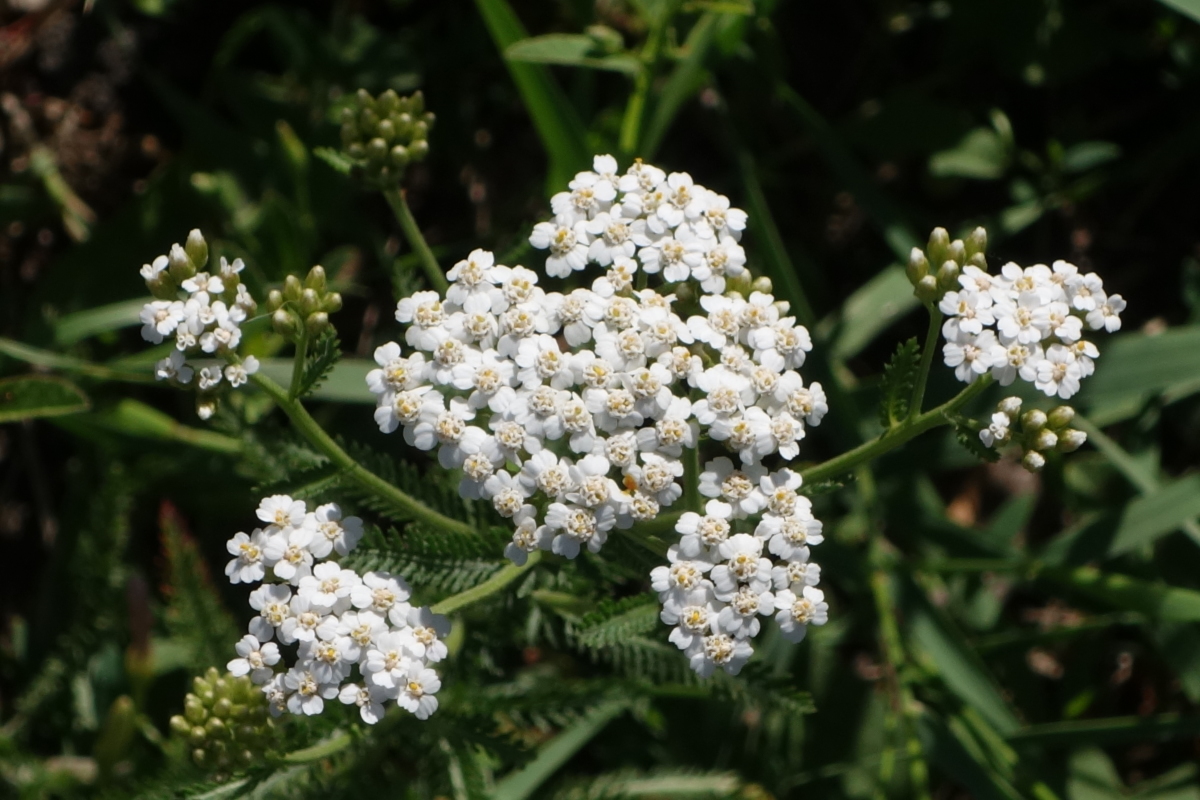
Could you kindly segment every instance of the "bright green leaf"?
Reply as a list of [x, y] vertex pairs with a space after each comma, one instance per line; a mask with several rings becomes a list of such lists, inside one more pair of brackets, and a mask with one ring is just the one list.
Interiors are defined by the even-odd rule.
[[61, 416], [83, 412], [89, 408], [90, 402], [84, 392], [72, 383], [60, 377], [28, 375], [0, 379], [0, 424], [38, 418]]
[[954, 177], [984, 180], [994, 180], [1002, 177], [1008, 168], [1010, 155], [1003, 139], [994, 129], [981, 127], [971, 131], [954, 148], [936, 153], [930, 158], [929, 167], [931, 173], [938, 177]]
[[626, 54], [605, 55], [597, 52], [599, 43], [592, 37], [581, 34], [549, 34], [516, 41], [504, 49], [504, 55], [507, 60], [519, 62], [583, 67], [621, 72], [627, 74], [636, 74], [641, 68], [640, 62], [633, 56]]
[[55, 342], [60, 346], [67, 346], [97, 334], [132, 326], [138, 324], [140, 312], [147, 302], [148, 298], [135, 298], [73, 313], [62, 317], [55, 323], [54, 330]]

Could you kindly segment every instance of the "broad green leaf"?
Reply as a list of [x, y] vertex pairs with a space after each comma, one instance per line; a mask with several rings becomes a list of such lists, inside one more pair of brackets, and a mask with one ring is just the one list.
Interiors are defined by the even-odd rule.
[[1068, 767], [1067, 794], [1068, 800], [1120, 800], [1125, 796], [1122, 791], [1123, 783], [1107, 755], [1098, 747], [1085, 747], [1072, 753]]
[[549, 779], [553, 774], [590, 741], [613, 719], [623, 712], [629, 706], [625, 700], [609, 700], [599, 705], [569, 726], [540, 748], [537, 755], [529, 763], [499, 780], [491, 796], [493, 800], [525, 800]]
[[1195, 21], [1200, 23], [1200, 0], [1160, 0], [1160, 2], [1176, 11], [1189, 17]]
[[[550, 158], [547, 184], [554, 192], [567, 184], [575, 172], [588, 167], [590, 160], [586, 145], [586, 130], [570, 102], [545, 66], [506, 60], [507, 66]], [[528, 38], [528, 34], [507, 0], [476, 0], [476, 5], [495, 44], [502, 53], [515, 43]]]
[[1175, 481], [1152, 493], [1140, 496], [1125, 506], [1108, 551], [1110, 558], [1151, 543], [1200, 515], [1200, 474], [1194, 474]]
[[830, 343], [831, 356], [844, 361], [857, 354], [886, 329], [920, 305], [901, 265], [888, 266], [849, 296], [837, 315], [822, 321], [817, 333], [832, 336]]
[[65, 379], [51, 376], [28, 375], [0, 379], [0, 424], [38, 418], [62, 416], [86, 411], [90, 405], [90, 401], [81, 389]]
[[1160, 583], [1154, 583], [1115, 573], [1105, 573], [1094, 567], [1065, 568], [1061, 567], [1045, 567], [1040, 571], [1040, 575], [1064, 585], [1106, 606], [1140, 613], [1154, 620], [1172, 622], [1200, 622], [1200, 592]]
[[69, 314], [59, 319], [54, 326], [55, 343], [60, 346], [67, 346], [97, 334], [132, 326], [138, 324], [140, 312], [147, 302], [148, 298], [136, 298]]
[[1010, 153], [1003, 137], [992, 128], [982, 127], [971, 131], [954, 148], [936, 153], [929, 160], [929, 171], [937, 177], [954, 177], [984, 180], [994, 180], [1003, 176], [1009, 165]]
[[582, 34], [549, 34], [516, 41], [504, 49], [504, 56], [507, 60], [526, 63], [564, 65], [614, 71], [632, 75], [640, 71], [641, 65], [637, 58], [628, 54], [618, 54], [608, 55], [597, 53], [598, 43], [593, 37]]
[[184, 425], [165, 413], [132, 398], [124, 398], [112, 407], [98, 411], [81, 420], [84, 424], [110, 430], [124, 435], [160, 441], [177, 442], [218, 453], [235, 454], [241, 452], [242, 446], [240, 440], [216, 432]]
[[[1084, 381], [1079, 404], [1090, 408], [1100, 406], [1105, 408], [1126, 401], [1138, 403], [1155, 394], [1170, 392], [1186, 387], [1200, 388], [1196, 380], [1200, 372], [1200, 325], [1172, 329], [1157, 335], [1138, 333], [1121, 334], [1108, 341], [1100, 340], [1101, 356], [1096, 373]], [[1104, 418], [1102, 424], [1115, 420]], [[1100, 416], [1093, 411], [1092, 417]]]

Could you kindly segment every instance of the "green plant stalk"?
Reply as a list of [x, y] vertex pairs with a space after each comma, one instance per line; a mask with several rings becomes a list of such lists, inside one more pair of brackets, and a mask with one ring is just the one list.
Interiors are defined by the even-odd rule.
[[433, 509], [361, 466], [328, 435], [306, 410], [298, 399], [291, 397], [287, 391], [260, 371], [251, 376], [255, 383], [267, 393], [288, 416], [298, 431], [320, 452], [362, 488], [383, 500], [412, 519], [446, 531], [468, 534], [475, 533], [474, 528], [466, 523], [448, 517]]
[[942, 312], [935, 306], [928, 306], [930, 317], [929, 325], [921, 356], [918, 373], [909, 405], [909, 421], [920, 415], [929, 374], [939, 338], [943, 317]]
[[627, 104], [620, 132], [618, 147], [622, 155], [629, 158], [635, 154], [640, 143], [648, 93], [657, 62], [666, 26], [661, 19], [654, 26], [641, 52], [642, 67], [635, 78], [634, 88]]
[[432, 287], [444, 295], [449, 286], [447, 279], [425, 239], [407, 203], [405, 191], [400, 189], [385, 189], [383, 193], [389, 204], [406, 238], [418, 257], [422, 268]]
[[945, 425], [951, 424], [948, 415], [956, 411], [992, 384], [992, 375], [988, 374], [977, 379], [951, 400], [924, 413], [910, 418], [886, 431], [879, 437], [822, 463], [801, 471], [801, 475], [805, 483], [820, 482], [849, 472], [859, 465], [874, 459], [900, 446], [924, 432]]
[[289, 398], [294, 400], [298, 397], [303, 376], [307, 354], [307, 350], [309, 337], [307, 331], [302, 328], [296, 342], [292, 374], [288, 394]]
[[525, 564], [520, 566], [513, 564], [507, 565], [494, 575], [476, 586], [449, 597], [431, 606], [431, 610], [440, 614], [450, 614], [464, 607], [479, 601], [503, 589], [541, 561], [543, 551], [535, 551], [530, 553]]

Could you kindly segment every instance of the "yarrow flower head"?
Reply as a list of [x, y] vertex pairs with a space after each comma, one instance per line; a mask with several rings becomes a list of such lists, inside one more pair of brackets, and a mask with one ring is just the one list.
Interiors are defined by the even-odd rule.
[[[712, 509], [702, 525], [686, 513], [668, 573], [679, 564], [686, 588], [663, 589], [664, 618], [680, 619], [682, 597], [708, 615], [672, 635], [698, 672], [737, 671], [752, 651], [748, 641], [761, 629], [757, 617], [776, 613], [775, 591], [793, 591], [802, 600], [812, 595], [819, 570], [805, 571], [809, 544], [820, 542], [820, 526], [797, 491], [800, 477], [787, 469], [770, 472], [765, 464], [795, 458], [808, 426], [818, 425], [828, 408], [823, 388], [800, 375], [813, 341], [763, 279], [752, 283], [740, 242], [748, 217], [722, 195], [697, 184], [685, 173], [669, 173], [638, 160], [622, 174], [614, 157], [602, 155], [550, 201], [555, 216], [536, 225], [529, 242], [547, 255], [542, 272], [497, 264], [493, 254], [478, 249], [448, 270], [448, 292], [419, 291], [397, 303], [396, 318], [405, 328], [403, 340], [379, 346], [367, 384], [377, 398], [375, 420], [385, 434], [400, 430], [408, 445], [436, 453], [441, 466], [460, 471], [459, 494], [488, 502], [514, 529], [506, 555], [520, 565], [537, 549], [568, 557], [601, 550], [611, 533], [657, 517], [683, 497], [684, 451], [695, 450], [706, 435], [728, 451], [697, 477]], [[807, 625], [825, 622], [824, 612], [791, 613], [787, 635], [800, 638]], [[757, 542], [754, 577], [730, 563]], [[573, 288], [547, 285], [550, 278], [589, 284]], [[723, 524], [729, 542], [715, 540], [709, 528]], [[724, 575], [719, 583], [688, 575]], [[724, 555], [733, 540], [743, 549]]]
[[1047, 413], [1037, 409], [1030, 409], [1021, 414], [1022, 400], [1017, 397], [1009, 397], [1001, 400], [991, 418], [990, 424], [979, 431], [979, 437], [985, 448], [1000, 447], [1010, 443], [1020, 446], [1022, 465], [1031, 472], [1039, 472], [1045, 464], [1046, 454], [1052, 451], [1067, 453], [1075, 451], [1087, 441], [1087, 433], [1069, 426], [1074, 419], [1076, 411], [1070, 406], [1058, 406]]
[[[363, 535], [361, 519], [344, 515], [335, 503], [324, 504], [309, 512], [306, 503], [283, 494], [262, 499], [256, 514], [265, 527], [234, 535], [227, 547], [234, 557], [225, 571], [233, 583], [252, 583], [272, 577], [280, 582], [265, 583], [250, 593], [250, 607], [257, 613], [227, 667], [234, 676], [246, 676], [263, 690], [273, 717], [285, 713], [312, 715], [322, 713], [325, 702], [334, 699], [358, 707], [361, 719], [372, 725], [382, 717], [387, 702], [394, 702], [423, 720], [437, 710], [440, 679], [430, 666], [448, 655], [443, 639], [449, 632], [448, 619], [425, 608], [415, 608], [407, 602], [412, 592], [402, 577], [378, 571], [361, 574], [324, 558], [350, 553]], [[294, 661], [285, 664], [282, 647], [295, 652]]]
[[907, 270], [919, 297], [936, 306], [947, 318], [941, 330], [946, 340], [943, 350], [944, 361], [961, 381], [969, 383], [988, 372], [1004, 387], [1019, 379], [1031, 383], [1047, 396], [1068, 399], [1079, 391], [1081, 381], [1093, 373], [1099, 349], [1084, 336], [1085, 330], [1113, 332], [1121, 328], [1120, 314], [1126, 304], [1121, 295], [1105, 293], [1102, 279], [1094, 273], [1082, 273], [1076, 266], [1064, 261], [1022, 267], [1010, 261], [996, 274], [990, 274], [984, 252], [987, 234], [980, 227], [966, 239], [951, 242], [944, 228], [935, 230], [925, 251], [914, 247]]

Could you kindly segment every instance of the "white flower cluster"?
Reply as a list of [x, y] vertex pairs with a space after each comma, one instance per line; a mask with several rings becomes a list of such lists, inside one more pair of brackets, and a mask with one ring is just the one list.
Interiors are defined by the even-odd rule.
[[938, 306], [949, 318], [943, 326], [945, 362], [964, 383], [990, 371], [1002, 386], [1010, 385], [1018, 376], [1048, 395], [1068, 399], [1080, 389], [1080, 381], [1094, 372], [1094, 360], [1099, 354], [1095, 345], [1083, 338], [1084, 325], [1093, 330], [1117, 331], [1120, 327], [1120, 313], [1127, 305], [1120, 295], [1106, 295], [1101, 278], [1094, 273], [1081, 274], [1075, 265], [1059, 260], [1050, 267], [1041, 264], [1023, 268], [1014, 263], [1005, 264], [999, 275], [992, 275], [971, 264], [965, 267], [958, 279], [961, 289], [945, 293]]
[[[687, 173], [668, 174], [639, 160], [620, 176], [612, 156], [596, 156], [593, 171], [578, 173], [567, 191], [552, 197], [555, 219], [535, 225], [530, 243], [549, 252], [545, 272], [552, 277], [568, 277], [592, 263], [605, 270], [588, 288], [548, 292], [531, 269], [496, 265], [492, 253], [476, 250], [447, 273], [451, 284], [445, 296], [423, 291], [399, 301], [395, 318], [406, 326], [407, 357], [395, 341], [379, 347], [367, 383], [378, 399], [375, 419], [384, 433], [401, 428], [409, 445], [437, 452], [442, 467], [461, 469], [460, 495], [486, 499], [516, 530], [505, 554], [519, 565], [537, 548], [573, 558], [585, 547], [598, 552], [611, 530], [652, 519], [682, 496], [683, 451], [697, 447], [702, 434], [725, 444], [748, 472], [735, 471], [729, 458], [713, 463], [728, 466], [720, 480], [702, 486], [723, 499], [711, 512], [726, 521], [749, 518], [768, 506], [768, 477], [761, 461], [773, 454], [795, 459], [807, 425], [818, 425], [828, 409], [820, 383], [806, 385], [798, 371], [812, 345], [809, 334], [768, 291], [753, 291], [739, 240], [748, 218], [726, 198], [695, 184]], [[779, 585], [783, 604], [799, 609], [786, 593], [806, 580], [776, 583], [769, 565], [759, 578], [735, 579], [732, 592], [757, 589], [764, 614], [776, 601], [766, 587]], [[726, 652], [715, 605], [710, 636], [696, 639], [714, 654], [695, 661], [697, 670], [741, 664]], [[820, 525], [802, 515], [785, 532], [797, 549]], [[707, 543], [713, 562], [734, 558], [734, 544]], [[774, 513], [758, 530], [759, 547], [773, 539], [766, 529], [792, 516]], [[742, 643], [759, 628], [745, 619], [730, 641]], [[787, 473], [784, 492], [794, 499], [798, 477]], [[723, 604], [731, 597], [722, 585], [714, 589], [713, 604]], [[670, 287], [643, 288], [652, 274]], [[807, 501], [795, 498], [792, 505], [806, 512]]]
[[[383, 716], [385, 703], [390, 700], [424, 720], [437, 709], [440, 678], [430, 666], [448, 654], [442, 639], [449, 631], [448, 619], [426, 608], [409, 605], [410, 589], [402, 577], [383, 572], [358, 573], [326, 559], [334, 553], [345, 556], [362, 538], [362, 522], [356, 517], [343, 517], [338, 505], [329, 503], [308, 512], [305, 503], [282, 494], [263, 499], [256, 514], [266, 525], [249, 534], [238, 532], [226, 545], [233, 558], [225, 570], [233, 584], [263, 581], [269, 573], [281, 582], [264, 583], [250, 594], [250, 606], [259, 614], [249, 624], [249, 633], [236, 644], [237, 657], [227, 665], [234, 676], [249, 675], [267, 696], [272, 714], [320, 714], [326, 700], [336, 697], [343, 703], [358, 705], [362, 720], [373, 725]], [[273, 669], [281, 660], [280, 646], [297, 645], [296, 663], [281, 673]], [[363, 683], [347, 682], [356, 666]]]
[[[222, 256], [215, 274], [201, 271], [207, 262], [207, 246], [198, 229], [189, 234], [186, 247], [174, 243], [169, 254], [160, 256], [141, 268], [141, 274], [155, 299], [145, 305], [140, 314], [142, 338], [153, 344], [158, 344], [173, 336], [177, 348], [155, 365], [155, 377], [160, 380], [172, 380], [184, 385], [191, 384], [196, 372], [187, 362], [187, 355], [199, 353], [224, 357], [235, 354], [242, 337], [241, 325], [258, 306], [239, 276], [245, 266], [240, 258], [230, 263]], [[214, 391], [225, 379], [233, 388], [244, 384], [259, 367], [257, 359], [251, 356], [226, 366], [210, 365], [199, 370], [198, 387], [202, 392]], [[203, 403], [200, 410], [211, 409], [216, 407]]]
[[673, 628], [669, 640], [685, 652], [694, 671], [706, 677], [719, 667], [735, 675], [753, 653], [749, 640], [760, 633], [760, 617], [774, 614], [786, 640], [797, 642], [804, 638], [809, 624], [822, 625], [827, 621], [828, 607], [818, 585], [821, 567], [809, 561], [810, 546], [822, 542], [822, 523], [813, 517], [809, 499], [797, 493], [802, 477], [786, 468], [770, 474], [761, 464], [736, 466], [724, 456], [708, 463], [700, 478], [700, 492], [709, 498], [703, 513], [685, 512], [675, 527], [682, 539], [668, 551], [669, 565], [655, 568], [651, 574], [652, 585], [663, 605], [661, 620]]

